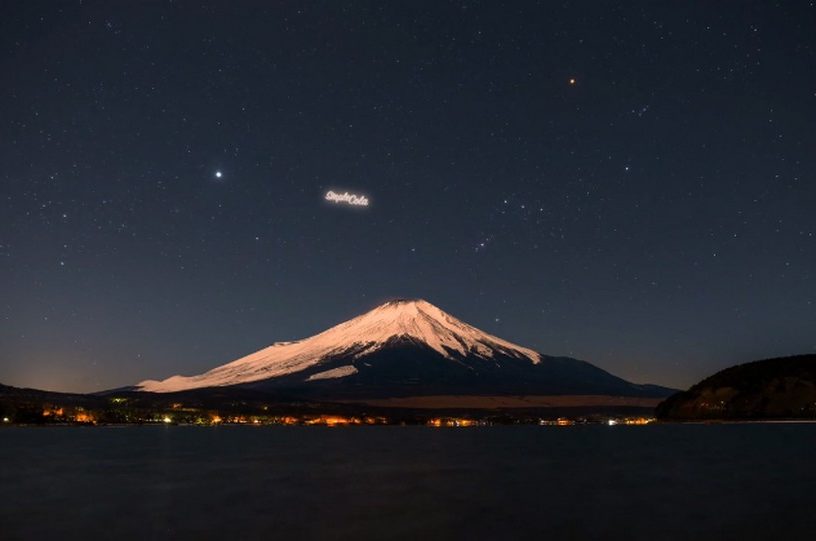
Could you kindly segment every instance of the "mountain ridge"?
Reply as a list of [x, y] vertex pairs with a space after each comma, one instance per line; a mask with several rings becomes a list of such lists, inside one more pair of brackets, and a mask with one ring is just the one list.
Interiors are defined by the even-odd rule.
[[323, 399], [356, 396], [408, 396], [412, 394], [617, 394], [628, 396], [666, 396], [675, 390], [662, 387], [630, 383], [586, 362], [566, 357], [548, 356], [490, 334], [460, 320], [423, 299], [396, 299], [382, 304], [365, 313], [310, 337], [295, 341], [279, 342], [198, 375], [190, 376], [177, 375], [161, 380], [146, 380], [136, 385], [134, 390], [161, 393], [216, 387], [240, 387], [257, 390], [291, 390], [301, 395]]
[[659, 417], [665, 420], [746, 420], [777, 419], [816, 419], [816, 353], [764, 359], [731, 366], [705, 378], [687, 390], [673, 395], [660, 404], [656, 410]]

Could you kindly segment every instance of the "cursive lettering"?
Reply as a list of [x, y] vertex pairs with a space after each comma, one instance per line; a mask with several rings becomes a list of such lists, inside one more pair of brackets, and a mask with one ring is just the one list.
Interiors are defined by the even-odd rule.
[[325, 195], [325, 200], [337, 203], [343, 203], [355, 206], [368, 206], [370, 201], [363, 195], [352, 194], [347, 192], [340, 194], [330, 190]]

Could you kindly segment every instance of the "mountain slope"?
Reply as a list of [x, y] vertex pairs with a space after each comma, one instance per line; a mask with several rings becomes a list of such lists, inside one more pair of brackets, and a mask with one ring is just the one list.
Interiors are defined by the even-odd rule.
[[659, 387], [634, 385], [585, 362], [563, 357], [549, 357], [484, 332], [459, 320], [424, 300], [399, 300], [386, 303], [360, 316], [306, 339], [293, 342], [281, 342], [197, 376], [174, 376], [162, 381], [147, 380], [137, 385], [138, 390], [153, 392], [170, 392], [209, 387], [240, 386], [268, 390], [290, 390], [298, 394], [321, 397], [368, 396], [404, 396], [415, 394], [617, 394], [629, 396], [666, 396], [670, 391]]
[[719, 419], [749, 419], [816, 418], [816, 355], [801, 355], [762, 360], [731, 367], [721, 371], [693, 386], [687, 391], [675, 394], [660, 404], [657, 410], [658, 416], [665, 419], [690, 420]]

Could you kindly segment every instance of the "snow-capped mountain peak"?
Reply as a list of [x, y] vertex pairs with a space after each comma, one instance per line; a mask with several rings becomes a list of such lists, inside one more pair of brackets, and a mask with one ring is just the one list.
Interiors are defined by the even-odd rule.
[[423, 299], [400, 299], [387, 302], [360, 316], [333, 328], [319, 336], [330, 334], [347, 343], [361, 343], [372, 342], [371, 348], [377, 349], [394, 337], [405, 337], [428, 346], [444, 356], [449, 358], [456, 354], [463, 355], [474, 354], [484, 357], [492, 357], [495, 352], [500, 351], [518, 357], [527, 357], [533, 362], [538, 362], [540, 358], [538, 353], [493, 336], [461, 321]]
[[[540, 362], [541, 356], [536, 352], [484, 332], [455, 318], [427, 301], [419, 299], [400, 299], [387, 302], [362, 315], [340, 324], [314, 336], [298, 341], [278, 343], [197, 376], [174, 376], [161, 381], [147, 380], [138, 384], [137, 389], [154, 392], [170, 392], [204, 387], [225, 386], [258, 381], [296, 373], [319, 364], [325, 360], [344, 355], [358, 358], [382, 349], [395, 340], [406, 340], [426, 346], [448, 359], [469, 356], [478, 357], [488, 360], [498, 355], [526, 360], [534, 364]], [[350, 376], [356, 372], [350, 364], [345, 370], [334, 369], [310, 377], [316, 379]]]

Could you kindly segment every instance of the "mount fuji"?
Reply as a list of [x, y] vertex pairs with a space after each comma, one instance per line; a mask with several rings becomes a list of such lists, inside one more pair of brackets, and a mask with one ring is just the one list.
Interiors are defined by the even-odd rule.
[[494, 336], [461, 321], [426, 301], [412, 299], [389, 301], [366, 313], [309, 338], [290, 342], [280, 342], [199, 375], [189, 376], [176, 375], [160, 381], [146, 379], [132, 389], [150, 393], [172, 393], [199, 389], [238, 388], [256, 391], [281, 392], [294, 396], [324, 400], [339, 400], [450, 395], [491, 396], [582, 395], [655, 398], [668, 396], [675, 391], [664, 387], [634, 384], [613, 375], [589, 363], [572, 358], [548, 356]]

